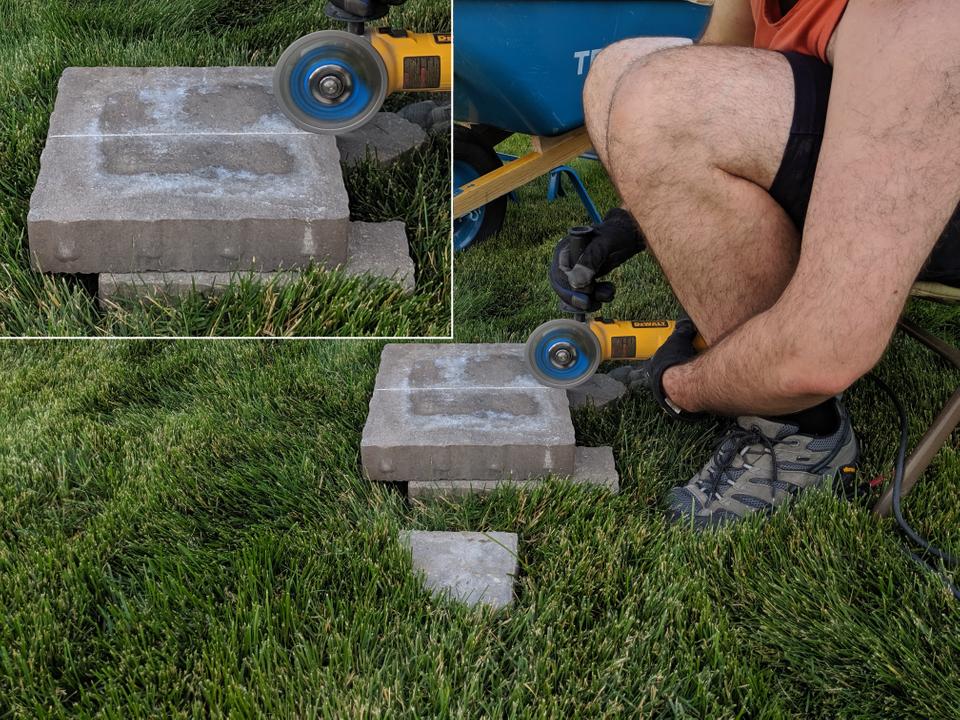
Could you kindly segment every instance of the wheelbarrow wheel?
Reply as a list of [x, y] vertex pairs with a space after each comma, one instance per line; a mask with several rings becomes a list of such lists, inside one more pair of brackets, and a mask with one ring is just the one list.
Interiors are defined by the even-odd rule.
[[[484, 137], [467, 127], [454, 125], [454, 171], [453, 175], [454, 193], [462, 186], [502, 166], [502, 162], [490, 143], [484, 142]], [[460, 251], [497, 233], [502, 226], [506, 212], [507, 196], [503, 196], [461, 217], [454, 220], [454, 251]]]

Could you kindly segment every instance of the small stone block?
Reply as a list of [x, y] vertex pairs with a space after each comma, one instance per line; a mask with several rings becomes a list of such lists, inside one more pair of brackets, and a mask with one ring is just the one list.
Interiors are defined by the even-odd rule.
[[414, 569], [423, 575], [425, 587], [435, 595], [464, 603], [472, 607], [482, 603], [494, 609], [502, 609], [513, 602], [513, 582], [518, 569], [518, 537], [515, 533], [495, 532], [450, 532], [408, 531], [401, 533], [401, 542], [411, 549]]
[[565, 391], [540, 385], [526, 369], [522, 344], [418, 344], [388, 344], [381, 354], [381, 364], [361, 442], [361, 461], [370, 480], [402, 482], [430, 480], [498, 480], [508, 477], [523, 479], [554, 473], [568, 475], [573, 473], [575, 438]]
[[[534, 489], [544, 481], [540, 479], [516, 480], [508, 478], [501, 480], [460, 480], [412, 481], [408, 483], [408, 497], [415, 500], [434, 498], [458, 499], [477, 494], [487, 494], [504, 485], [509, 485], [519, 490], [527, 490]], [[575, 452], [575, 470], [569, 481], [574, 484], [595, 485], [606, 489], [615, 494], [619, 492], [619, 478], [615, 465], [612, 448], [608, 446], [600, 447], [576, 447]]]
[[599, 373], [594, 375], [585, 382], [567, 391], [570, 407], [575, 408], [591, 405], [597, 408], [601, 408], [615, 402], [625, 394], [627, 389], [625, 384], [605, 374]]
[[[247, 277], [264, 284], [272, 281], [276, 287], [282, 287], [299, 278], [300, 273], [296, 271], [257, 273], [199, 272], [186, 272], [104, 273], [100, 275], [98, 297], [102, 303], [149, 298], [163, 299], [174, 305], [193, 291], [208, 296], [221, 295], [230, 284]], [[350, 252], [344, 272], [349, 275], [370, 275], [398, 282], [409, 294], [415, 287], [413, 262], [409, 255], [404, 223], [397, 221], [385, 223], [350, 223]]]
[[508, 478], [501, 480], [447, 480], [425, 481], [410, 481], [407, 485], [407, 496], [412, 500], [418, 500], [435, 498], [460, 499], [474, 495], [481, 495], [488, 494], [501, 487], [508, 485], [518, 490], [531, 490], [542, 483], [541, 479], [521, 480], [515, 480]]
[[401, 220], [381, 223], [352, 222], [350, 228], [348, 256], [344, 270], [349, 275], [369, 275], [395, 281], [409, 293], [414, 292], [416, 284], [414, 264], [409, 251], [409, 246], [404, 224]]
[[272, 282], [279, 288], [298, 278], [298, 273], [292, 272], [262, 273], [253, 273], [173, 272], [169, 273], [148, 272], [144, 273], [104, 273], [99, 276], [98, 297], [101, 303], [112, 303], [149, 298], [162, 299], [175, 305], [189, 294], [194, 291], [206, 296], [217, 296], [223, 294], [229, 285], [247, 277], [264, 284]]
[[268, 68], [68, 68], [63, 74], [28, 218], [30, 256], [35, 270], [66, 273], [211, 271], [272, 271], [316, 262], [332, 267], [346, 262], [350, 210], [334, 137], [298, 131], [282, 114], [272, 93], [272, 71]]
[[576, 447], [576, 466], [574, 474], [571, 479], [572, 483], [594, 485], [602, 487], [615, 494], [619, 492], [619, 477], [616, 467], [612, 447], [608, 446], [598, 447]]
[[354, 131], [337, 136], [337, 143], [341, 156], [341, 162], [347, 165], [352, 165], [364, 159], [369, 153], [382, 164], [390, 163], [403, 154], [423, 144], [427, 138], [426, 132], [418, 125], [395, 113], [379, 112], [371, 121]]

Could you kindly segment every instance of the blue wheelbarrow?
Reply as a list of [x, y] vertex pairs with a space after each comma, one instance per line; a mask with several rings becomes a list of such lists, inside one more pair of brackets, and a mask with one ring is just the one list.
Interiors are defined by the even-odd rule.
[[[457, 0], [454, 4], [454, 26], [457, 34], [454, 69], [454, 156], [453, 188], [454, 244], [458, 251], [497, 232], [504, 221], [508, 193], [525, 184], [591, 149], [584, 125], [581, 91], [593, 56], [607, 45], [631, 37], [669, 37], [695, 39], [701, 34], [709, 18], [711, 0]], [[533, 152], [505, 163], [493, 147], [514, 132], [530, 135]]]

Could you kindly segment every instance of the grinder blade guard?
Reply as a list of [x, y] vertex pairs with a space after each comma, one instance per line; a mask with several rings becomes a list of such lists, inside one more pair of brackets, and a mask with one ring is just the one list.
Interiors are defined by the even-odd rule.
[[388, 73], [382, 58], [365, 36], [336, 30], [323, 30], [301, 37], [286, 49], [276, 65], [273, 81], [274, 93], [284, 113], [301, 129], [317, 133], [344, 133], [361, 126], [380, 110], [388, 90]]
[[526, 343], [525, 354], [529, 370], [538, 381], [545, 385], [560, 388], [571, 388], [581, 384], [591, 377], [601, 362], [602, 354], [600, 342], [587, 323], [569, 319], [555, 319], [542, 324], [532, 332]]

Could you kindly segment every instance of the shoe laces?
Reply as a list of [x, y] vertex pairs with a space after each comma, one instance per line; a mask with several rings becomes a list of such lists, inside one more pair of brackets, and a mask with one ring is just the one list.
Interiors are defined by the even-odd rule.
[[[775, 447], [776, 441], [766, 436], [755, 423], [749, 429], [733, 424], [722, 437], [719, 442], [706, 476], [696, 482], [697, 487], [706, 494], [708, 498], [721, 499], [720, 486], [725, 483], [731, 487], [735, 481], [731, 479], [724, 480], [724, 473], [733, 467], [733, 463], [737, 457], [746, 458], [747, 453], [756, 445], [763, 446], [760, 452], [761, 457], [769, 451], [772, 459], [772, 474], [771, 483], [774, 487], [778, 480], [778, 461]], [[754, 466], [744, 458], [742, 466], [749, 470]]]

